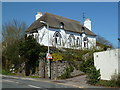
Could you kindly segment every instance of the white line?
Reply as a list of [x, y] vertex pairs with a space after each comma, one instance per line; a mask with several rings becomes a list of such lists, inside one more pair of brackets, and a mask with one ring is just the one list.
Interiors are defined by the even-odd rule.
[[32, 85], [27, 85], [34, 88], [42, 88], [40, 87], [34, 86]]
[[18, 83], [20, 82], [16, 82], [14, 83]]
[[13, 82], [15, 81], [6, 80], [2, 80], [5, 81], [9, 82]]
[[4, 81], [16, 83], [20, 83], [18, 82], [17, 82], [9, 80], [2, 80]]

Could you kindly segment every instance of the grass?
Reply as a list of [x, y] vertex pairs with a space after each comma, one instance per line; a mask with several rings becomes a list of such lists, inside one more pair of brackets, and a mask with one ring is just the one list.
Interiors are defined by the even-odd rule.
[[39, 76], [28, 76], [31, 78], [42, 78]]
[[4, 70], [1, 71], [3, 72], [0, 72], [2, 75], [17, 75], [14, 73], [12, 73], [8, 71]]
[[116, 81], [114, 80], [109, 80], [111, 81], [105, 80], [101, 80], [97, 83], [96, 84], [96, 85], [101, 86], [114, 87], [118, 87], [118, 85]]

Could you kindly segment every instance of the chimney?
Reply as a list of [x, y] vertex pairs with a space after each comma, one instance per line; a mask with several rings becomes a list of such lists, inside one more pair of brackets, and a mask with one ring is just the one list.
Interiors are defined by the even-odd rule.
[[42, 13], [41, 12], [37, 12], [36, 16], [36, 20], [38, 20], [42, 15]]
[[87, 28], [91, 31], [92, 31], [91, 28], [91, 21], [88, 17], [84, 22], [84, 26]]

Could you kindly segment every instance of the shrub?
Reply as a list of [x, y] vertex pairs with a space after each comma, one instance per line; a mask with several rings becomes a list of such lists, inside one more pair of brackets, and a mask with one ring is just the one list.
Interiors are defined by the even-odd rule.
[[116, 85], [120, 87], [120, 74], [119, 73], [116, 83], [118, 84]]
[[90, 67], [88, 72], [86, 73], [88, 73], [87, 77], [88, 81], [86, 81], [90, 84], [94, 84], [93, 85], [97, 83], [100, 79], [100, 75], [101, 77], [100, 72], [100, 68], [99, 70], [95, 70], [97, 69], [93, 66], [94, 67]]
[[63, 55], [60, 53], [53, 53], [52, 56], [53, 56], [53, 60], [51, 61], [59, 61], [63, 60]]
[[113, 75], [114, 77], [113, 76], [111, 80], [100, 80], [100, 81], [95, 84], [97, 85], [105, 86], [112, 87], [120, 87], [120, 75], [116, 76], [117, 75]]
[[69, 68], [67, 68], [65, 73], [58, 77], [59, 78], [63, 79], [70, 78], [71, 77]]
[[11, 73], [10, 71], [2, 70], [2, 74], [5, 75], [15, 75], [15, 73]]
[[114, 80], [109, 80], [111, 81], [105, 80], [100, 80], [100, 81], [96, 83], [96, 85], [105, 86], [110, 86], [111, 87], [116, 86], [116, 81]]
[[57, 77], [63, 79], [70, 78], [71, 77], [70, 73], [73, 72], [74, 69], [72, 65], [70, 65], [69, 68], [66, 68], [66, 72], [59, 77]]
[[88, 72], [90, 68], [94, 66], [94, 64], [93, 57], [91, 57], [87, 60], [83, 60], [80, 66], [80, 70], [86, 73]]
[[69, 69], [69, 72], [73, 72], [74, 69], [72, 65], [70, 65], [68, 69]]

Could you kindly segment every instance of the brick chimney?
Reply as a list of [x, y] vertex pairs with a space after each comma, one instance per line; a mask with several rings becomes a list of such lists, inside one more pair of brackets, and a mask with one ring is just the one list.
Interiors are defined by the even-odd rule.
[[42, 13], [41, 12], [37, 12], [36, 16], [36, 20], [38, 20], [42, 15]]

